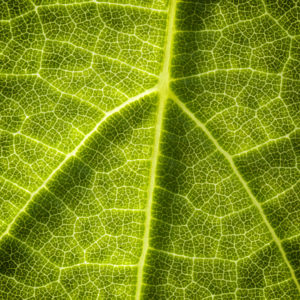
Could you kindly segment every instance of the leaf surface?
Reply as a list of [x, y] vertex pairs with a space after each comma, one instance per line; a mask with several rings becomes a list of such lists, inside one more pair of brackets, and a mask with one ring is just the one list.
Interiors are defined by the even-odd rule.
[[88, 1], [19, 0], [21, 1], [0, 1], [0, 299], [300, 299], [300, 289], [299, 114], [299, 1], [255, 0], [248, 1], [220, 0], [132, 0]]

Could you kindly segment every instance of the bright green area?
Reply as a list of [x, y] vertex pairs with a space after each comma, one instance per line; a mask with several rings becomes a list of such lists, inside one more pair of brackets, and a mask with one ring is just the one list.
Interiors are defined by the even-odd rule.
[[209, 299], [213, 300], [250, 299], [300, 299], [300, 139], [299, 126], [300, 34], [299, 1], [261, 0], [73, 0], [0, 0], [0, 299]]

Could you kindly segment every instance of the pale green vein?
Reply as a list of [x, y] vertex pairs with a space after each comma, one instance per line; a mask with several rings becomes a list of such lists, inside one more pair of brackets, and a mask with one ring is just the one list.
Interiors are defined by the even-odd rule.
[[64, 156], [67, 154], [58, 149], [49, 145], [30, 136], [28, 136], [19, 131], [17, 132], [11, 132], [7, 130], [0, 128], [0, 132], [2, 132], [13, 135], [13, 136], [17, 136], [18, 135], [24, 138], [25, 139], [29, 140], [33, 142], [41, 145], [46, 148], [57, 152]]
[[[120, 59], [116, 58], [96, 52], [75, 44], [69, 41], [61, 41], [53, 39], [47, 39], [47, 41], [49, 41], [57, 43], [66, 44], [71, 46], [75, 48], [77, 48], [94, 56], [96, 56], [100, 57], [109, 61], [112, 61], [119, 64], [120, 66], [124, 66], [124, 65], [130, 68], [139, 72], [144, 73], [148, 75], [153, 77], [158, 78], [159, 77], [155, 74], [142, 69], [132, 65]], [[88, 68], [87, 68], [84, 70], [77, 71], [79, 73], [81, 72], [92, 68], [92, 66]], [[67, 70], [65, 70], [61, 69], [61, 70], [65, 71], [69, 71]], [[72, 71], [72, 73], [75, 73], [76, 71]]]
[[22, 240], [15, 236], [10, 233], [9, 232], [8, 236], [13, 239], [17, 241], [23, 245], [27, 248], [29, 249], [34, 253], [38, 255], [49, 264], [53, 266], [53, 267], [57, 269], [60, 267], [54, 263], [50, 261], [46, 256], [39, 251], [35, 249]]
[[292, 35], [288, 32], [289, 31], [285, 29], [276, 18], [274, 18], [268, 10], [264, 0], [262, 0], [262, 3], [264, 7], [265, 11], [265, 15], [266, 15], [280, 27], [290, 39], [294, 39], [296, 37]]
[[232, 156], [235, 157], [241, 156], [248, 153], [256, 151], [260, 151], [258, 150], [264, 147], [264, 146], [271, 145], [277, 142], [277, 141], [288, 140], [292, 134], [297, 130], [295, 129], [293, 130], [287, 134], [283, 136], [281, 136], [277, 138], [272, 139], [272, 138], [269, 139], [265, 142], [248, 149], [237, 153]]
[[[282, 196], [283, 196], [294, 189], [295, 187], [296, 189], [297, 185], [300, 185], [300, 181], [296, 181], [296, 183], [295, 183], [286, 189], [281, 192], [277, 194], [273, 197], [266, 200], [263, 204], [264, 206], [267, 202], [268, 203], [274, 200], [278, 199]], [[295, 192], [296, 194], [296, 191]]]
[[7, 182], [12, 185], [13, 185], [19, 189], [29, 194], [31, 194], [31, 192], [25, 188], [14, 182], [6, 178], [1, 175], [0, 174], [0, 179], [1, 179]]
[[282, 241], [289, 241], [297, 238], [300, 237], [300, 234], [296, 234], [296, 235], [291, 236], [283, 239]]
[[122, 8], [126, 8], [142, 10], [147, 10], [159, 12], [166, 12], [166, 10], [150, 7], [145, 6], [141, 6], [130, 4], [113, 2], [103, 1], [91, 0], [93, 1], [86, 1], [74, 3], [58, 3], [41, 5], [37, 5], [39, 9], [39, 7], [49, 7], [62, 6], [66, 7], [71, 6], [76, 6], [80, 5], [89, 4], [95, 3], [101, 5], [113, 6]]
[[[68, 95], [76, 99], [89, 105], [97, 110], [101, 112], [107, 113], [108, 112], [104, 111], [98, 107], [94, 104], [87, 100], [85, 100], [81, 98], [75, 94], [71, 94], [59, 88], [54, 84], [50, 82], [39, 74], [36, 74], [38, 77], [39, 78], [46, 82], [55, 90], [61, 93], [62, 94]], [[101, 78], [95, 71], [91, 69], [94, 73], [101, 81], [104, 85], [109, 87], [115, 90], [126, 98], [128, 99], [128, 95], [123, 92], [119, 89], [115, 87], [110, 85]], [[73, 73], [75, 72], [71, 71], [64, 70], [65, 73], [69, 73], [73, 75]], [[46, 69], [44, 70], [48, 70], [50, 69]]]
[[221, 261], [237, 263], [236, 262], [235, 260], [227, 259], [216, 257], [205, 257], [189, 256], [181, 254], [176, 254], [178, 253], [171, 252], [164, 250], [158, 249], [151, 247], [148, 248], [151, 250], [160, 253], [167, 254], [165, 255], [181, 258], [191, 260], [214, 261], [216, 260]]
[[[0, 73], [0, 76], [11, 77], [25, 77], [30, 76], [39, 78], [39, 79], [47, 84], [54, 90], [62, 95], [68, 96], [72, 98], [77, 100], [77, 101], [85, 104], [102, 113], [103, 113], [103, 110], [102, 110], [94, 104], [77, 96], [78, 95], [68, 93], [60, 89], [43, 77], [38, 73], [26, 74], [27, 73], [22, 74], [8, 73]], [[126, 94], [125, 96], [128, 98]]]
[[155, 181], [157, 166], [158, 162], [160, 141], [161, 136], [164, 112], [166, 102], [168, 98], [169, 92], [170, 67], [171, 63], [172, 51], [172, 47], [173, 33], [175, 25], [176, 4], [176, 0], [170, 0], [169, 7], [168, 16], [168, 20], [167, 37], [165, 50], [164, 55], [164, 63], [162, 73], [160, 74], [159, 87], [159, 98], [160, 98], [157, 116], [154, 145], [152, 158], [152, 162], [148, 195], [148, 199], [146, 209], [146, 214], [145, 227], [143, 247], [142, 252], [139, 263], [138, 272], [136, 294], [136, 299], [140, 299], [142, 294], [143, 276], [143, 270], [145, 265], [146, 257], [149, 246], [149, 242], [151, 219], [152, 202], [153, 200], [155, 185]]
[[254, 69], [251, 67], [247, 67], [243, 68], [237, 68], [225, 69], [221, 69], [209, 70], [209, 71], [182, 77], [176, 78], [174, 78], [170, 81], [174, 82], [182, 80], [197, 78], [203, 77], [211, 74], [215, 74], [219, 72], [245, 72], [245, 71], [266, 75], [272, 75], [280, 77], [278, 76], [281, 76], [277, 73], [266, 72]]
[[91, 262], [93, 263], [87, 262], [83, 262], [85, 263], [81, 263], [64, 267], [60, 267], [60, 270], [71, 269], [77, 267], [86, 267], [90, 266], [103, 267], [123, 268], [136, 268], [137, 266], [138, 265], [130, 264], [121, 264], [119, 265], [107, 263], [99, 264], [101, 263], [97, 263]]
[[244, 179], [240, 173], [233, 160], [232, 156], [221, 147], [218, 142], [213, 136], [203, 123], [189, 110], [184, 103], [182, 103], [174, 93], [170, 92], [172, 94], [171, 98], [183, 111], [186, 114], [197, 124], [213, 143], [220, 153], [222, 153], [229, 163], [231, 168], [243, 186], [245, 190], [251, 199], [254, 205], [259, 212], [273, 239], [277, 246], [282, 256], [284, 261], [289, 269], [289, 270], [299, 292], [300, 294], [300, 285], [296, 277], [295, 272], [287, 258], [280, 239], [279, 239], [264, 213], [262, 206], [258, 201], [250, 189], [247, 183]]
[[126, 101], [119, 106], [107, 113], [97, 124], [82, 140], [72, 152], [65, 156], [64, 160], [54, 169], [48, 177], [39, 188], [34, 191], [27, 202], [14, 217], [11, 223], [9, 223], [4, 233], [0, 236], [0, 240], [9, 233], [11, 228], [21, 214], [26, 211], [28, 206], [33, 200], [36, 195], [47, 186], [48, 182], [50, 182], [55, 175], [66, 163], [71, 157], [76, 157], [77, 152], [84, 146], [86, 142], [98, 129], [109, 117], [119, 112], [124, 108], [136, 101], [144, 97], [145, 96], [157, 91], [157, 87], [154, 87]]

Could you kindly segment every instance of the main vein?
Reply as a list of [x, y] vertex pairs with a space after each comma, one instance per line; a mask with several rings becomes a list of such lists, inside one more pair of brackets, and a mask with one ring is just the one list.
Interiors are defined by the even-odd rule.
[[143, 278], [143, 274], [147, 252], [150, 246], [149, 243], [150, 233], [151, 217], [152, 205], [154, 193], [156, 173], [157, 169], [159, 154], [160, 143], [163, 121], [165, 106], [167, 100], [169, 96], [169, 90], [170, 70], [172, 54], [172, 43], [174, 31], [175, 24], [176, 4], [176, 0], [170, 0], [169, 4], [168, 15], [168, 23], [166, 41], [163, 64], [163, 69], [160, 75], [159, 88], [159, 103], [157, 117], [153, 152], [149, 186], [148, 193], [148, 199], [146, 209], [145, 227], [142, 252], [139, 263], [138, 267], [138, 271], [136, 295], [137, 300], [141, 298], [142, 292]]
[[259, 212], [272, 237], [280, 252], [291, 274], [291, 276], [294, 281], [300, 294], [300, 285], [296, 277], [295, 272], [287, 258], [284, 250], [282, 246], [281, 241], [276, 234], [273, 228], [269, 222], [265, 214], [261, 205], [252, 192], [247, 183], [242, 176], [237, 168], [231, 155], [222, 148], [218, 142], [212, 135], [206, 127], [178, 98], [173, 92], [170, 92], [171, 98], [203, 131], [213, 143], [219, 152], [223, 154], [226, 159], [229, 163], [234, 173], [237, 177], [243, 186], [250, 198], [251, 198], [252, 202]]
[[43, 189], [47, 189], [47, 184], [53, 179], [55, 175], [67, 162], [71, 157], [75, 157], [78, 151], [84, 146], [86, 142], [99, 128], [110, 116], [117, 113], [125, 107], [131, 103], [147, 95], [157, 91], [157, 87], [154, 87], [134, 97], [129, 99], [123, 103], [106, 114], [96, 125], [93, 130], [92, 130], [86, 135], [72, 152], [66, 155], [64, 159], [52, 172], [39, 188], [34, 191], [27, 202], [20, 210], [15, 216], [12, 221], [8, 225], [5, 231], [0, 237], [0, 240], [6, 235], [10, 232], [11, 228], [21, 214], [26, 211], [27, 208], [37, 194]]

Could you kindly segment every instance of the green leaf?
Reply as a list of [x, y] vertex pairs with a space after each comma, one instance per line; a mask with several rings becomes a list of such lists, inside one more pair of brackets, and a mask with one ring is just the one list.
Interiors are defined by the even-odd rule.
[[300, 154], [299, 119], [300, 40], [299, 1], [261, 0], [58, 0], [1, 0], [0, 6], [0, 299], [300, 299], [300, 211], [299, 165]]

